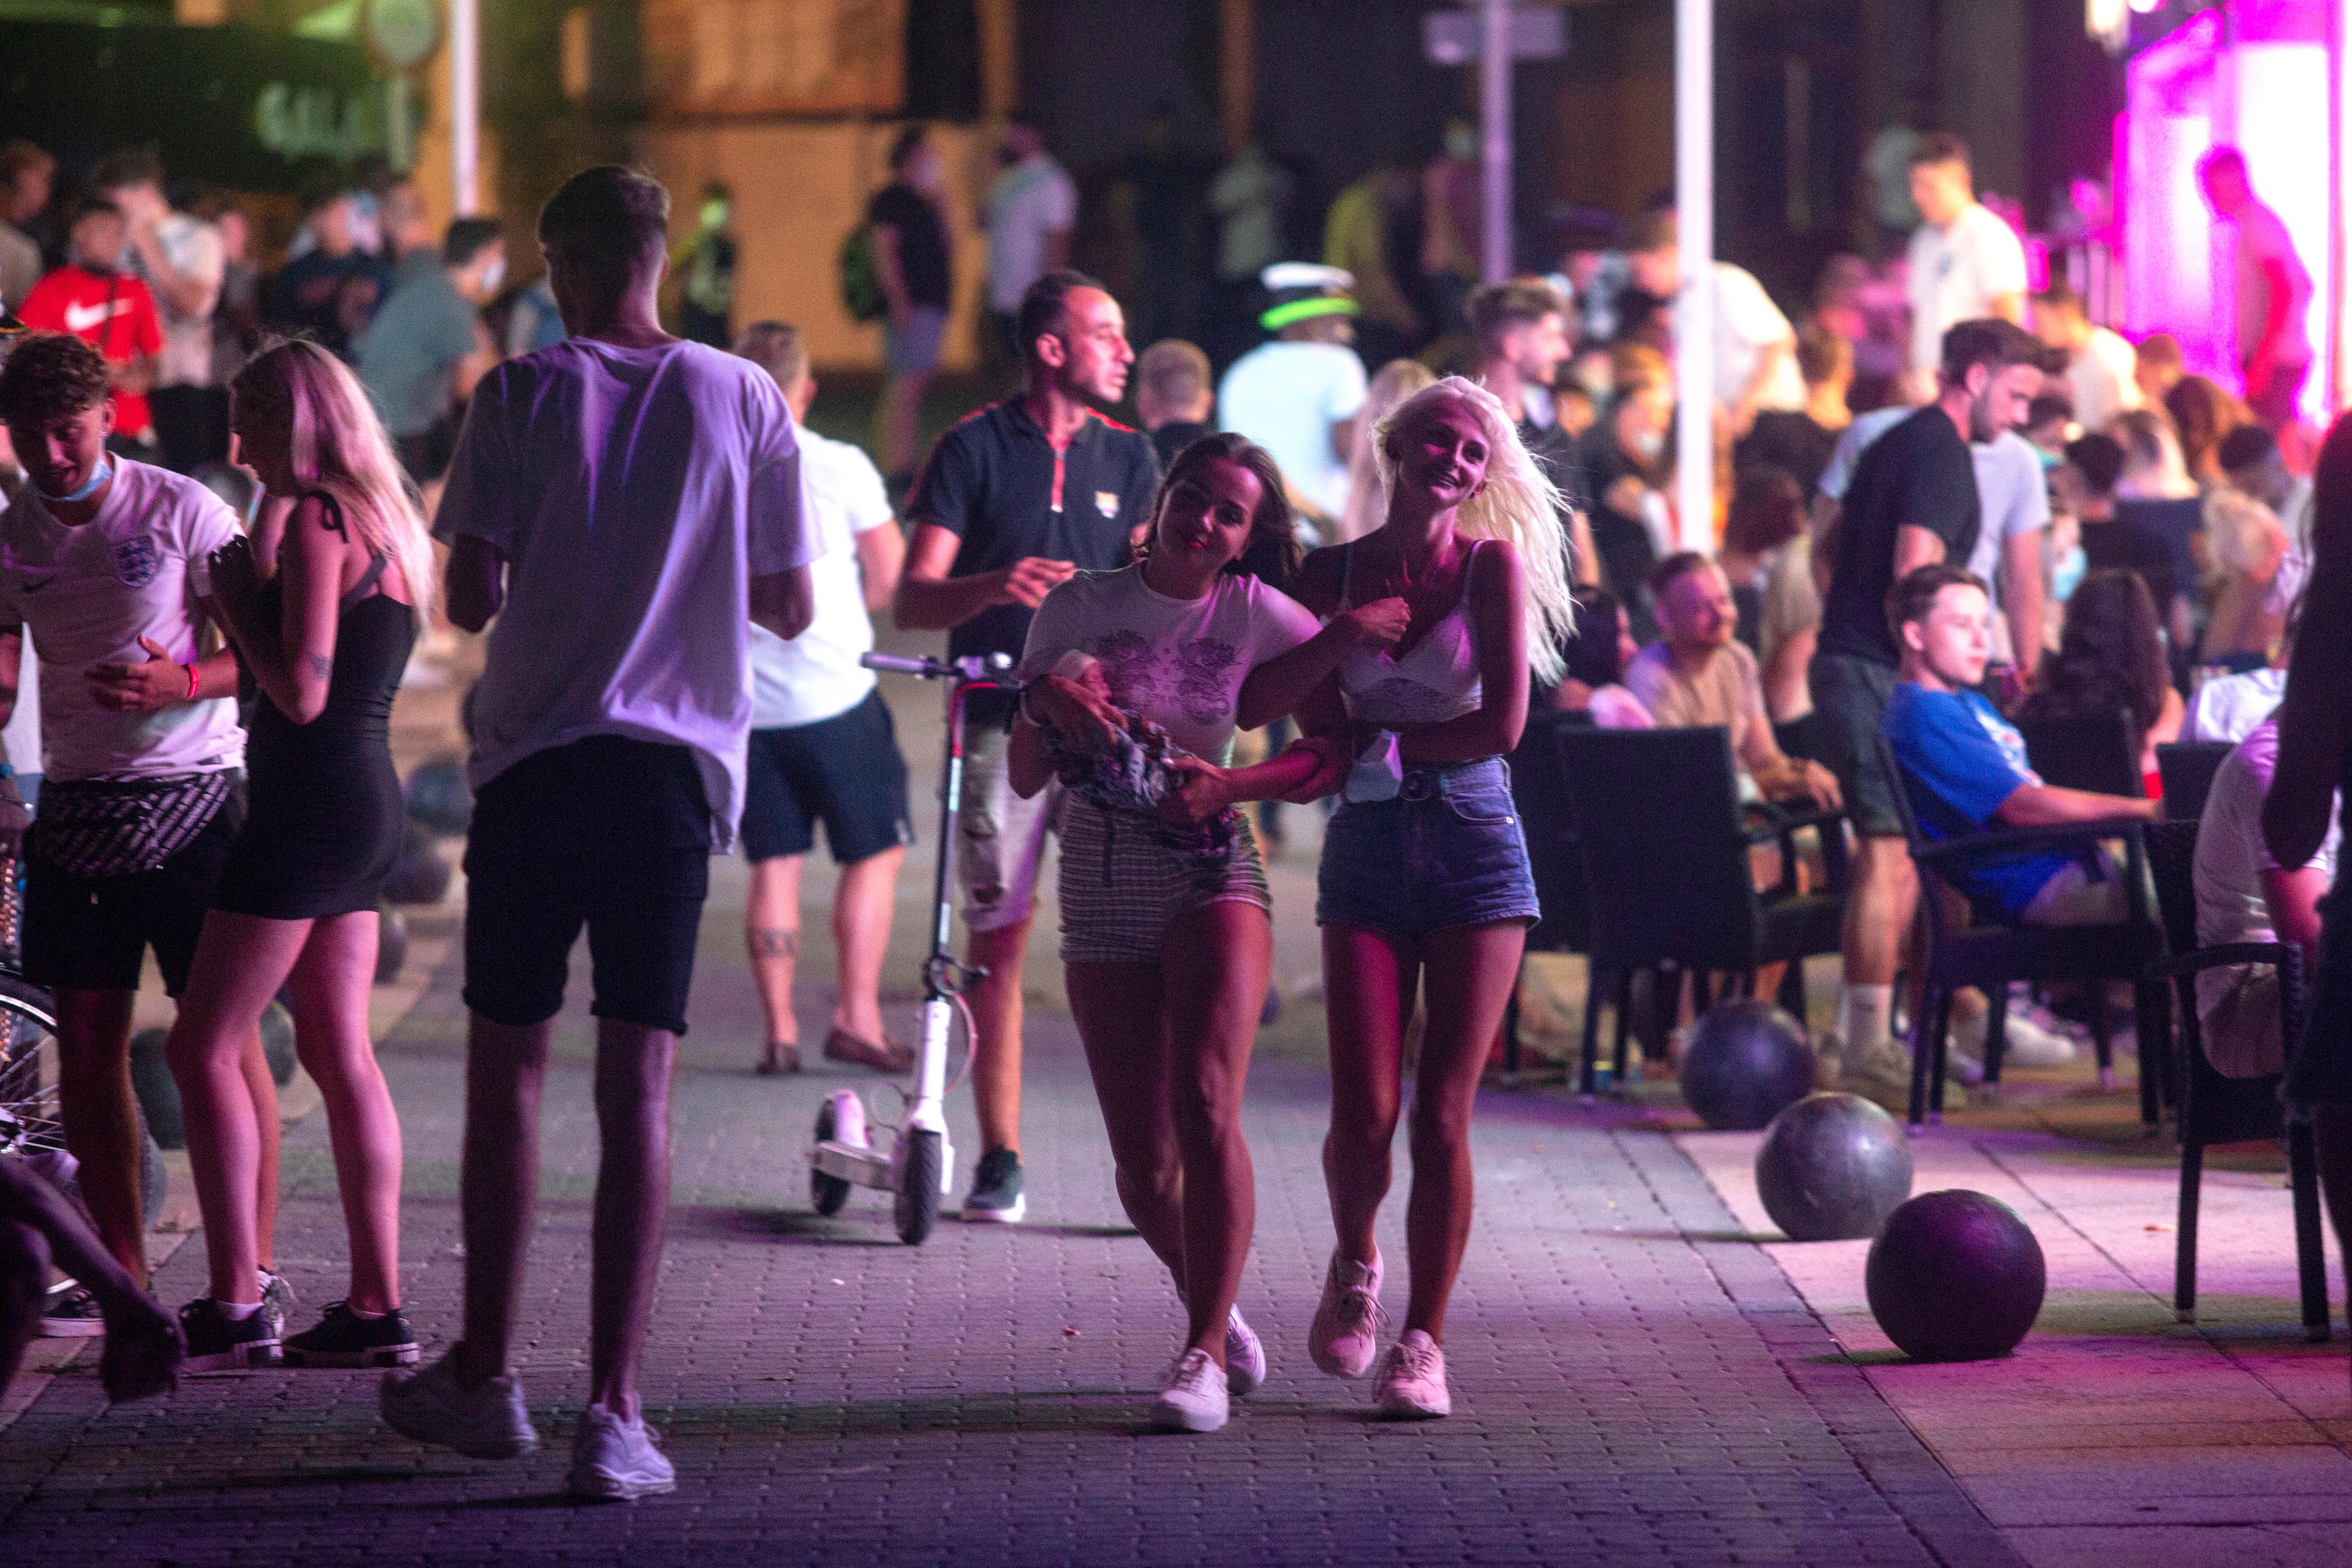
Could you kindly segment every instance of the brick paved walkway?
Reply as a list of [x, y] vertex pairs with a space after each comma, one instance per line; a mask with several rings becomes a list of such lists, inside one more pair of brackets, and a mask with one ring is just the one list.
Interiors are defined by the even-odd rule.
[[[378, 1425], [370, 1375], [280, 1373], [189, 1383], [172, 1399], [109, 1410], [81, 1356], [0, 1436], [0, 1531], [13, 1563], [728, 1562], [1052, 1563], [2015, 1562], [2005, 1544], [1761, 1253], [1671, 1139], [1577, 1111], [1557, 1095], [1489, 1095], [1479, 1131], [1482, 1215], [1450, 1328], [1456, 1418], [1410, 1428], [1367, 1421], [1364, 1388], [1314, 1374], [1301, 1344], [1328, 1237], [1317, 1156], [1325, 1090], [1307, 1064], [1262, 1061], [1246, 1113], [1261, 1180], [1261, 1227], [1243, 1303], [1269, 1342], [1273, 1378], [1217, 1436], [1147, 1436], [1139, 1419], [1180, 1326], [1162, 1272], [1118, 1219], [1101, 1136], [1066, 1018], [1032, 1015], [1032, 1224], [1010, 1231], [947, 1225], [920, 1250], [897, 1246], [877, 1194], [828, 1223], [807, 1214], [800, 1147], [829, 1078], [761, 1081], [741, 1070], [752, 1017], [724, 894], [714, 902], [677, 1111], [677, 1205], [648, 1375], [648, 1408], [681, 1472], [679, 1495], [632, 1507], [574, 1510], [555, 1497], [584, 1379], [586, 1208], [593, 1140], [583, 1064], [588, 1035], [576, 994], [547, 1110], [543, 1218], [531, 1264], [526, 1387], [550, 1451], [500, 1465], [418, 1449]], [[457, 1319], [455, 1188], [462, 1016], [447, 962], [382, 1050], [408, 1131], [404, 1270], [410, 1312], [437, 1352]], [[341, 1291], [342, 1244], [319, 1116], [289, 1127], [280, 1261], [312, 1309]], [[201, 1244], [184, 1247], [159, 1275], [158, 1294], [174, 1303], [201, 1289]]]

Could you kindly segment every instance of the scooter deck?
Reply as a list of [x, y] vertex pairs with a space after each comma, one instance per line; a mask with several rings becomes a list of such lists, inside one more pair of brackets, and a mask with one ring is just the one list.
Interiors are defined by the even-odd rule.
[[815, 1143], [810, 1150], [809, 1162], [815, 1169], [830, 1176], [859, 1185], [886, 1191], [896, 1190], [897, 1181], [890, 1154], [883, 1152], [826, 1141]]

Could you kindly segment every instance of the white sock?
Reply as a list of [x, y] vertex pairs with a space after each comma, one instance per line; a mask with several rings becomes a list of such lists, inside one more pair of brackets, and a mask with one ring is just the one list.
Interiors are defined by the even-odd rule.
[[257, 1301], [251, 1303], [235, 1303], [224, 1301], [215, 1302], [224, 1315], [232, 1321], [243, 1321], [249, 1319], [260, 1310], [262, 1303]]
[[1860, 1060], [1882, 1053], [1891, 1042], [1893, 985], [1845, 985], [1841, 1001], [1841, 1025], [1849, 1060]]

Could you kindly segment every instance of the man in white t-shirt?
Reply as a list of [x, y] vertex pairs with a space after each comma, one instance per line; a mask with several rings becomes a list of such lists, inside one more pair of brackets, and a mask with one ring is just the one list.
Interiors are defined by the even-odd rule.
[[2085, 432], [2105, 432], [2119, 414], [2144, 406], [2137, 374], [2137, 352], [2129, 342], [2109, 329], [2091, 322], [2084, 299], [2063, 280], [2053, 279], [2048, 288], [2033, 296], [2033, 329], [2045, 345], [2067, 356], [2063, 377], [2076, 422]]
[[[888, 605], [903, 563], [904, 544], [877, 468], [860, 448], [799, 430], [805, 521], [820, 552], [812, 563], [815, 619], [789, 643], [755, 626], [751, 637], [752, 710], [741, 840], [751, 877], [745, 913], [747, 946], [769, 1026], [760, 1072], [797, 1072], [801, 1062], [792, 994], [799, 944], [801, 873], [820, 821], [840, 873], [831, 918], [835, 952], [835, 1002], [823, 1052], [826, 1058], [898, 1073], [912, 1068], [912, 1049], [887, 1037], [878, 1006], [880, 973], [890, 931], [896, 878], [912, 837], [907, 770], [888, 708], [860, 657], [875, 646], [870, 612]], [[798, 421], [817, 391], [798, 331], [782, 322], [760, 321], [743, 330], [734, 349], [773, 377]]]
[[[1730, 263], [1716, 261], [1707, 274], [1713, 293], [1715, 392], [1736, 439], [1748, 433], [1759, 412], [1801, 410], [1807, 404], [1806, 389], [1796, 361], [1797, 337], [1791, 324], [1752, 274]], [[1628, 255], [1634, 287], [1655, 299], [1673, 300], [1683, 292], [1677, 218], [1669, 212], [1652, 215], [1635, 229]]]
[[123, 213], [132, 268], [148, 285], [160, 316], [163, 342], [148, 401], [163, 462], [178, 472], [190, 472], [202, 463], [227, 457], [227, 389], [213, 385], [213, 322], [226, 275], [226, 253], [218, 229], [212, 224], [170, 207], [163, 193], [163, 170], [152, 153], [130, 151], [109, 158], [93, 175], [92, 188]]
[[447, 601], [451, 620], [472, 632], [492, 625], [475, 709], [464, 995], [471, 1015], [461, 1199], [467, 1252], [466, 1335], [446, 1357], [421, 1373], [388, 1376], [380, 1403], [387, 1422], [409, 1436], [484, 1457], [516, 1457], [537, 1444], [509, 1362], [536, 1186], [538, 1110], [572, 949], [584, 924], [592, 954], [602, 1153], [597, 1183], [589, 1400], [575, 1436], [568, 1490], [580, 1499], [630, 1498], [674, 1489], [674, 1473], [642, 1421], [638, 1378], [668, 1195], [667, 1092], [688, 998], [711, 851], [730, 847], [740, 816], [752, 701], [750, 630], [754, 622], [790, 640], [811, 624], [814, 542], [803, 527], [801, 466], [793, 417], [773, 381], [750, 363], [663, 331], [656, 300], [667, 265], [667, 193], [644, 174], [609, 164], [576, 174], [547, 201], [538, 232], [569, 340], [491, 371], [471, 400], [437, 521], [451, 543]]
[[1908, 288], [1912, 321], [1907, 376], [1916, 400], [1931, 397], [1945, 332], [1961, 321], [1994, 317], [2023, 324], [2027, 273], [2022, 243], [2011, 226], [1975, 198], [1969, 147], [1957, 137], [1939, 132], [1922, 136], [1912, 155], [1911, 193], [1924, 221], [1914, 233], [1907, 252]]
[[1025, 115], [1009, 118], [999, 154], [1005, 166], [990, 187], [979, 216], [989, 243], [986, 290], [987, 307], [995, 327], [991, 347], [1009, 354], [1012, 366], [1024, 363], [1026, 351], [1017, 340], [1015, 325], [1024, 295], [1040, 278], [1067, 267], [1078, 199], [1076, 184], [1062, 164], [1047, 151], [1042, 129]]
[[2294, 421], [2299, 395], [2314, 356], [2308, 321], [2314, 283], [2280, 216], [2253, 195], [2242, 153], [2225, 145], [2209, 153], [2200, 165], [2200, 178], [2209, 203], [2232, 234], [2235, 348], [2242, 373], [2245, 400], [2258, 420], [2274, 429]]
[[[40, 659], [41, 747], [27, 771], [43, 772], [41, 826], [28, 840], [23, 960], [26, 976], [58, 1000], [60, 1101], [67, 1146], [81, 1163], [81, 1190], [108, 1248], [137, 1280], [146, 1278], [138, 1116], [127, 1069], [131, 1008], [146, 952], [152, 947], [168, 994], [181, 994], [220, 874], [246, 815], [234, 654], [199, 651], [205, 615], [191, 570], [238, 533], [233, 512], [195, 481], [105, 451], [113, 419], [109, 365], [96, 349], [60, 333], [19, 337], [0, 369], [0, 409], [27, 481], [0, 521], [0, 673], [19, 668], [29, 627]], [[259, 1125], [277, 1128], [277, 1100], [256, 1036], [247, 1074]], [[19, 694], [12, 679], [0, 687], [0, 721], [9, 719]], [[265, 1192], [274, 1191], [274, 1147], [264, 1147]], [[266, 1250], [270, 1227], [266, 1201], [258, 1230]]]
[[1343, 269], [1312, 263], [1279, 263], [1266, 268], [1260, 279], [1271, 300], [1259, 322], [1274, 337], [1234, 362], [1219, 385], [1217, 415], [1219, 429], [1245, 436], [1275, 457], [1295, 501], [1322, 518], [1338, 518], [1347, 506], [1356, 418], [1364, 405], [1368, 384], [1363, 363], [1353, 349], [1353, 277]]
[[[2302, 947], [2306, 974], [2317, 962], [2320, 920], [2317, 903], [2334, 879], [2339, 847], [2340, 813], [2331, 806], [2327, 834], [2314, 858], [2294, 871], [2280, 868], [2263, 840], [2261, 812], [2278, 763], [2278, 720], [2273, 715], [2251, 731], [2217, 769], [2200, 822], [2193, 863], [2198, 942], [2204, 946], [2287, 942]], [[2231, 1077], [2260, 1077], [2284, 1070], [2277, 972], [2268, 966], [2244, 965], [2209, 970], [2198, 976], [2197, 999], [2205, 1052], [2218, 1071]]]

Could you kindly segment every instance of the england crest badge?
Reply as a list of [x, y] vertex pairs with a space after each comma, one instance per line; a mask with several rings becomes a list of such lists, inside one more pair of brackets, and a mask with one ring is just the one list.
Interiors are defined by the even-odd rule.
[[118, 580], [125, 585], [133, 588], [142, 587], [154, 579], [161, 566], [160, 551], [152, 539], [142, 536], [116, 542], [111, 545], [111, 556]]

